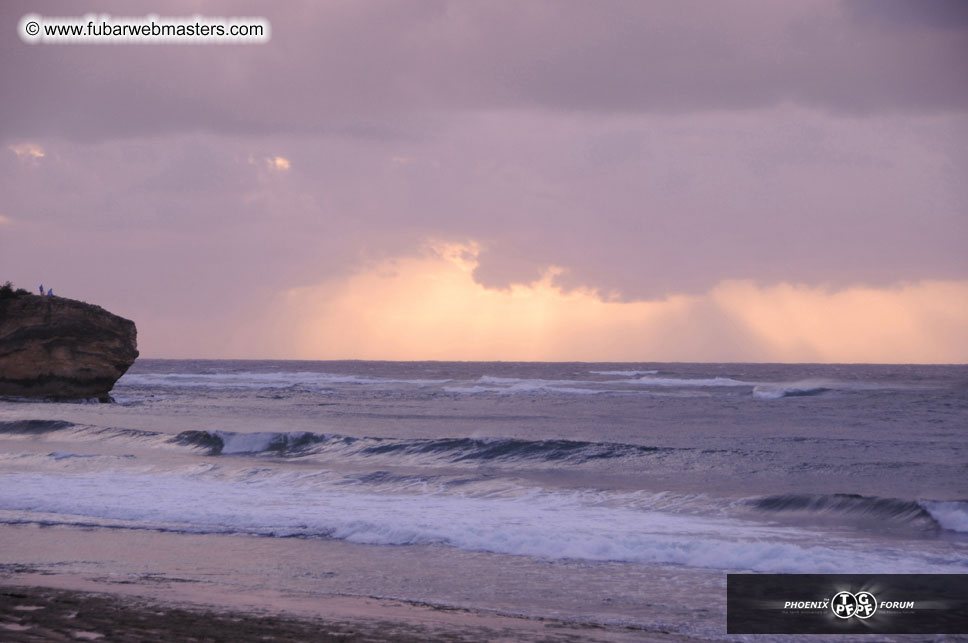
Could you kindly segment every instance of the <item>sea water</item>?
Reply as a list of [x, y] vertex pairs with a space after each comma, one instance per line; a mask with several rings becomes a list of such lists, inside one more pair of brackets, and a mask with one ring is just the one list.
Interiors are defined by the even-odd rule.
[[[217, 583], [321, 593], [387, 597], [477, 610], [678, 632], [702, 638], [725, 637], [725, 573], [968, 573], [968, 366], [218, 361], [139, 360], [114, 388], [114, 405], [0, 401], [0, 524], [48, 526], [43, 538], [53, 542], [74, 530], [108, 534], [116, 542], [185, 542], [202, 537], [233, 572], [220, 572]], [[85, 560], [56, 562], [85, 571]]]

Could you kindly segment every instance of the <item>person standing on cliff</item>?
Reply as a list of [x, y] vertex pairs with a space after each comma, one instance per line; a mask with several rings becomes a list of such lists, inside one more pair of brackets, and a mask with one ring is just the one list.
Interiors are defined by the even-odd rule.
[[40, 294], [42, 297], [44, 294], [44, 288], [42, 284], [41, 284], [39, 288]]

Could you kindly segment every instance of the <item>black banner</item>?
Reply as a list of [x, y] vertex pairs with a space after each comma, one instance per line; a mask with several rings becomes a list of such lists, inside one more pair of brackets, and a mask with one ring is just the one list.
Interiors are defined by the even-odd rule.
[[968, 634], [968, 574], [878, 574], [872, 575], [838, 574], [727, 574], [727, 634]]

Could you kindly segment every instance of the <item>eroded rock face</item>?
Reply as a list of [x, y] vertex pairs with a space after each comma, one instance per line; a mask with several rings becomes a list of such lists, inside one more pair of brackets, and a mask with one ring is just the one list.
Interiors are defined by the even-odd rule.
[[138, 356], [135, 323], [94, 305], [60, 297], [27, 295], [15, 298], [0, 300], [0, 395], [21, 397], [76, 398], [96, 398], [109, 402], [109, 392]]

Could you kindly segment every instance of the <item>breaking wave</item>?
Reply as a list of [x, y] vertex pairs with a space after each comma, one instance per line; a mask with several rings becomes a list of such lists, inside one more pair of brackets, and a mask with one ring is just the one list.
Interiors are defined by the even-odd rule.
[[754, 386], [752, 393], [754, 398], [767, 400], [778, 399], [786, 397], [798, 397], [818, 395], [832, 390], [836, 384], [826, 382], [812, 381], [806, 381], [791, 383], [775, 383], [761, 384]]
[[961, 533], [968, 533], [968, 501], [925, 501], [921, 503], [930, 514], [935, 521], [944, 529]]
[[362, 457], [426, 456], [449, 463], [475, 462], [505, 462], [524, 461], [579, 464], [592, 460], [642, 456], [672, 449], [649, 446], [617, 443], [562, 440], [530, 440], [503, 438], [467, 438], [405, 439], [368, 437], [362, 438], [331, 434], [320, 434], [308, 432], [278, 433], [241, 433], [217, 431], [185, 431], [169, 440], [181, 445], [205, 449], [209, 455], [247, 454], [295, 457], [325, 454]]
[[136, 404], [143, 389], [179, 395], [191, 392], [209, 394], [218, 391], [244, 393], [261, 391], [268, 396], [281, 399], [293, 394], [336, 394], [359, 390], [403, 392], [419, 396], [484, 394], [537, 396], [644, 395], [660, 396], [703, 395], [733, 395], [738, 390], [747, 389], [754, 399], [766, 400], [820, 395], [830, 391], [856, 391], [892, 388], [872, 381], [837, 381], [832, 379], [814, 378], [791, 382], [754, 380], [719, 375], [691, 376], [650, 369], [605, 369], [585, 371], [591, 376], [584, 379], [573, 372], [561, 378], [511, 377], [484, 374], [473, 378], [412, 379], [326, 372], [298, 371], [263, 372], [243, 371], [187, 373], [128, 373], [118, 381], [117, 393], [123, 404]]
[[337, 385], [373, 385], [377, 386], [396, 385], [428, 386], [446, 383], [451, 380], [407, 379], [398, 379], [367, 376], [303, 371], [298, 372], [237, 372], [215, 373], [127, 373], [117, 383], [122, 386], [158, 388], [191, 388], [237, 390], [280, 389], [298, 387], [304, 387], [322, 389]]
[[704, 378], [674, 378], [662, 377], [644, 376], [632, 381], [638, 384], [647, 386], [668, 387], [744, 387], [754, 385], [752, 383], [724, 377]]
[[655, 377], [656, 371], [590, 371], [594, 374], [620, 376], [625, 379], [604, 381], [556, 380], [483, 376], [474, 381], [461, 385], [452, 385], [444, 387], [445, 392], [470, 394], [483, 393], [518, 394], [525, 393], [596, 394], [626, 394], [635, 393], [650, 388], [669, 388], [748, 387], [754, 384], [724, 377], [704, 378], [689, 378]]
[[6, 421], [0, 422], [0, 434], [39, 434], [63, 430], [75, 426], [74, 424], [65, 421], [32, 419], [30, 420]]
[[936, 531], [943, 529], [958, 531], [968, 531], [968, 502], [941, 502], [908, 500], [847, 494], [784, 494], [753, 499], [749, 504], [761, 511], [839, 522], [846, 521], [879, 529], [910, 528], [922, 531]]
[[276, 537], [330, 538], [371, 545], [443, 545], [466, 550], [529, 556], [555, 560], [566, 559], [673, 564], [696, 567], [774, 572], [931, 572], [968, 570], [968, 561], [961, 555], [917, 556], [885, 545], [872, 552], [857, 548], [849, 540], [829, 539], [822, 545], [811, 544], [796, 530], [784, 536], [775, 529], [721, 517], [676, 514], [586, 501], [572, 493], [536, 491], [512, 497], [474, 497], [442, 493], [377, 493], [355, 489], [320, 488], [311, 478], [290, 476], [259, 478], [240, 484], [202, 472], [153, 475], [102, 472], [71, 475], [50, 475], [30, 473], [0, 475], [0, 522], [76, 525], [199, 533], [234, 533]]
[[589, 373], [600, 375], [607, 375], [631, 377], [659, 374], [659, 370], [593, 370]]
[[484, 375], [473, 381], [460, 385], [445, 386], [443, 390], [449, 393], [470, 394], [489, 393], [512, 394], [544, 393], [577, 394], [599, 394], [617, 392], [611, 389], [593, 388], [601, 383], [577, 380], [554, 380], [527, 378], [500, 377]]

